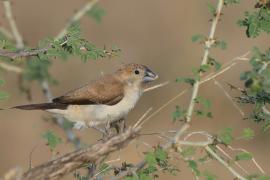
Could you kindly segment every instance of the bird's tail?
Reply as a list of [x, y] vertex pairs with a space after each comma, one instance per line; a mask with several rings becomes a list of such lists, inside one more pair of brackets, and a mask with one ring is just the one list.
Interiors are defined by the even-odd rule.
[[12, 109], [28, 110], [41, 110], [56, 109], [66, 109], [68, 105], [67, 104], [53, 103], [42, 103], [38, 104], [33, 104], [23, 105], [12, 107]]

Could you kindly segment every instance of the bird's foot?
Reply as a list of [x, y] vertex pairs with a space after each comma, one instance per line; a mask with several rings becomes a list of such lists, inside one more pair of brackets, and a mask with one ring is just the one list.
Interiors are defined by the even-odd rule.
[[117, 133], [118, 134], [123, 133], [126, 128], [125, 120], [124, 119], [120, 119], [120, 120], [110, 123], [110, 127], [115, 128], [115, 129]]

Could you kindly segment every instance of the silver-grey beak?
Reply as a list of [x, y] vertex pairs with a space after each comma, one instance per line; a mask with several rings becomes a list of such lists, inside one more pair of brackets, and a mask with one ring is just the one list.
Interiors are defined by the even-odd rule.
[[143, 78], [144, 82], [150, 82], [156, 80], [158, 77], [159, 76], [148, 68], [146, 68], [145, 75], [144, 76], [144, 80]]

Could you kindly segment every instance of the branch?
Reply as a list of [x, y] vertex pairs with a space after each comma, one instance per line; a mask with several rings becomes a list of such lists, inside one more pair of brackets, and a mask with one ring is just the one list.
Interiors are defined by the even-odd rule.
[[98, 142], [91, 146], [84, 149], [77, 150], [73, 152], [64, 155], [54, 160], [41, 165], [34, 168], [23, 174], [22, 180], [29, 180], [36, 179], [34, 180], [53, 179], [58, 179], [71, 172], [76, 169], [81, 168], [83, 164], [90, 163], [94, 163], [104, 156], [105, 156], [124, 147], [132, 140], [138, 136], [139, 128], [129, 128], [123, 133], [113, 137], [105, 142]]
[[97, 0], [92, 0], [90, 1], [83, 6], [78, 12], [73, 15], [65, 26], [56, 37], [56, 39], [60, 39], [64, 37], [66, 33], [68, 28], [72, 25], [72, 23], [79, 21], [86, 13], [92, 9], [94, 5], [99, 1]]
[[205, 150], [211, 155], [219, 162], [231, 172], [237, 179], [242, 180], [247, 180], [247, 179], [243, 177], [236, 171], [232, 168], [230, 164], [229, 164], [224, 160], [217, 154], [208, 146], [207, 147], [206, 145]]
[[12, 33], [13, 36], [16, 42], [16, 45], [18, 49], [22, 49], [24, 46], [23, 40], [21, 34], [19, 32], [13, 16], [11, 8], [11, 4], [9, 0], [3, 0], [3, 4], [5, 13], [5, 15], [9, 23]]
[[1, 68], [7, 71], [16, 73], [17, 74], [22, 74], [23, 73], [23, 69], [20, 68], [16, 66], [2, 62], [0, 62], [0, 68]]
[[[218, 3], [215, 16], [212, 22], [212, 24], [208, 39], [205, 43], [205, 49], [203, 59], [201, 63], [201, 65], [203, 65], [207, 64], [207, 62], [209, 55], [209, 51], [214, 42], [214, 36], [219, 19], [220, 19], [221, 13], [222, 7], [223, 9], [224, 2], [223, 0], [219, 0]], [[186, 122], [190, 122], [193, 112], [195, 104], [195, 100], [197, 97], [199, 89], [200, 84], [200, 80], [197, 80], [194, 85], [193, 88], [193, 90], [190, 102], [187, 112], [187, 117]], [[200, 74], [201, 76], [201, 73]]]

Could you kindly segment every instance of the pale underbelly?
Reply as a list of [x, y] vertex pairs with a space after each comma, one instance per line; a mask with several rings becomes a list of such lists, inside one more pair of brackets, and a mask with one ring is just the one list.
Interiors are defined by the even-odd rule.
[[120, 108], [116, 106], [102, 105], [70, 105], [66, 110], [62, 110], [54, 109], [48, 110], [49, 112], [59, 114], [71, 121], [74, 122], [84, 123], [87, 126], [91, 127], [96, 126], [101, 124], [105, 124], [108, 122], [113, 122], [121, 119], [125, 117], [132, 108], [124, 107]]

